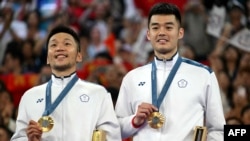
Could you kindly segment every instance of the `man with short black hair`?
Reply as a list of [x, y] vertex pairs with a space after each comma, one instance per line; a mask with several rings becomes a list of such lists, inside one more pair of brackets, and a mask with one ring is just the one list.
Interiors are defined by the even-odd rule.
[[50, 81], [41, 85], [32, 88], [25, 92], [22, 98], [19, 106], [16, 127], [16, 131], [11, 140], [14, 141], [40, 141], [44, 140], [53, 141], [88, 141], [92, 140], [93, 132], [97, 130], [106, 135], [105, 140], [112, 141], [117, 141], [121, 140], [120, 131], [120, 127], [114, 111], [111, 96], [103, 86], [81, 80], [76, 74], [77, 63], [82, 61], [82, 56], [80, 50], [79, 36], [70, 28], [65, 26], [57, 26], [50, 32], [46, 43], [47, 51], [47, 63], [51, 66], [52, 74]]

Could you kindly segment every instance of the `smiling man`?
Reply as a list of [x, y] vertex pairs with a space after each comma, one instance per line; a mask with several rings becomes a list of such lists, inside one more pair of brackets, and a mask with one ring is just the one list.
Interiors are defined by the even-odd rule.
[[108, 141], [121, 141], [120, 131], [120, 127], [114, 111], [111, 96], [103, 86], [81, 80], [76, 74], [76, 67], [77, 63], [82, 61], [82, 56], [80, 52], [80, 41], [77, 34], [70, 27], [58, 26], [53, 29], [48, 36], [46, 46], [47, 44], [47, 63], [51, 66], [52, 73], [50, 81], [41, 85], [37, 86], [26, 91], [22, 98], [19, 106], [16, 124], [16, 131], [12, 137], [12, 141], [71, 141], [91, 141], [94, 131], [98, 130], [98, 133], [103, 133]]
[[115, 108], [116, 112], [121, 128], [122, 138], [133, 137], [133, 141], [191, 141], [195, 138], [194, 134], [197, 133], [194, 129], [202, 130], [207, 141], [223, 141], [223, 127], [225, 123], [219, 89], [215, 74], [210, 68], [192, 60], [181, 57], [178, 52], [178, 41], [183, 38], [184, 30], [181, 26], [181, 16], [179, 10], [175, 5], [168, 3], [159, 3], [154, 5], [149, 13], [147, 37], [150, 41], [154, 50], [154, 60], [150, 63], [130, 71], [123, 79]]

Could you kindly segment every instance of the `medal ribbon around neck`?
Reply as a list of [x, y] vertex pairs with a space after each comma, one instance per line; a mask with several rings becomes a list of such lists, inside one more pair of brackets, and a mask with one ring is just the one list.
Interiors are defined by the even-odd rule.
[[[159, 109], [161, 104], [164, 98], [167, 93], [167, 91], [178, 69], [182, 61], [182, 58], [178, 56], [178, 58], [169, 75], [163, 87], [162, 91], [161, 91], [159, 96], [157, 100], [157, 82], [156, 69], [157, 71], [156, 65], [154, 60], [152, 63], [151, 79], [152, 83], [152, 104], [158, 108], [159, 111]], [[153, 111], [148, 118], [148, 124], [153, 128], [157, 129], [162, 127], [165, 121], [165, 117], [158, 111]]]
[[66, 86], [59, 95], [56, 99], [54, 103], [52, 105], [51, 102], [51, 92], [52, 80], [49, 81], [46, 88], [46, 103], [45, 110], [43, 114], [43, 116], [47, 116], [52, 113], [62, 100], [67, 94], [69, 91], [77, 81], [78, 80], [78, 76], [76, 74], [72, 79]]
[[169, 87], [179, 67], [182, 61], [182, 58], [179, 56], [169, 75], [167, 79], [159, 96], [157, 100], [157, 81], [156, 70], [156, 66], [155, 61], [152, 61], [152, 69], [151, 73], [152, 89], [152, 104], [158, 108], [159, 111], [159, 109], [161, 104], [164, 98], [167, 93]]

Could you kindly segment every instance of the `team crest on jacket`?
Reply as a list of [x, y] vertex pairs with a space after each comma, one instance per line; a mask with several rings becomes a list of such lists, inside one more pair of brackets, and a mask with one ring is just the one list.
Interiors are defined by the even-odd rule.
[[181, 88], [185, 88], [187, 85], [188, 84], [186, 80], [182, 79], [178, 81], [178, 86]]
[[83, 102], [88, 102], [90, 98], [89, 97], [88, 95], [84, 94], [80, 96], [80, 100]]

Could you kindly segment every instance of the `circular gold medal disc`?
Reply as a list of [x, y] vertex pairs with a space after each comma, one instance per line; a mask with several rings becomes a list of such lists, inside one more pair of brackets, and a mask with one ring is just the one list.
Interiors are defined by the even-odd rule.
[[54, 122], [52, 118], [48, 116], [45, 116], [41, 117], [38, 121], [39, 125], [42, 127], [42, 131], [44, 132], [48, 132], [49, 131], [53, 128]]
[[151, 113], [151, 114], [148, 118], [148, 124], [153, 128], [157, 129], [162, 127], [164, 123], [165, 119], [163, 115], [161, 113], [157, 112], [155, 112]]

